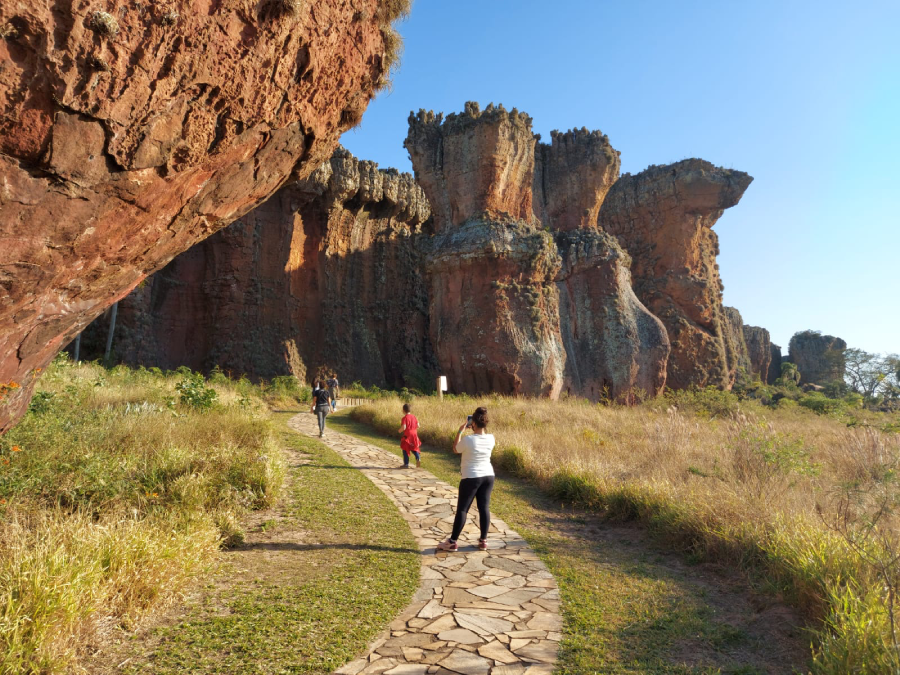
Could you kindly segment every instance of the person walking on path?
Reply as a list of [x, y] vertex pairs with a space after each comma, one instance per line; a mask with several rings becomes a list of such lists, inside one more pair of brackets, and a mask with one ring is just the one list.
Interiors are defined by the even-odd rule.
[[313, 391], [313, 399], [310, 412], [317, 414], [318, 420], [320, 438], [324, 438], [325, 422], [326, 416], [332, 410], [331, 405], [331, 395], [328, 389], [324, 388], [321, 383], [317, 379]]
[[409, 468], [410, 452], [415, 456], [416, 464], [416, 468], [420, 468], [420, 449], [422, 444], [417, 432], [420, 425], [417, 419], [412, 413], [410, 404], [406, 402], [403, 406], [404, 417], [401, 420], [401, 425], [399, 429], [401, 436], [401, 447], [404, 457], [403, 469]]
[[[457, 507], [451, 535], [448, 539], [438, 544], [437, 549], [443, 551], [456, 551], [458, 547], [457, 542], [465, 524], [473, 499], [477, 502], [480, 523], [481, 537], [478, 543], [478, 549], [487, 550], [487, 539], [490, 522], [490, 498], [494, 483], [494, 471], [490, 461], [491, 454], [495, 444], [495, 437], [486, 431], [489, 422], [487, 409], [479, 406], [465, 424], [460, 427], [453, 445], [453, 453], [461, 455], [461, 472], [462, 478], [460, 482]], [[472, 434], [462, 437], [467, 428], [472, 428]]]
[[331, 398], [332, 411], [336, 411], [336, 402], [339, 397], [339, 384], [336, 373], [332, 372], [331, 376], [326, 382]]

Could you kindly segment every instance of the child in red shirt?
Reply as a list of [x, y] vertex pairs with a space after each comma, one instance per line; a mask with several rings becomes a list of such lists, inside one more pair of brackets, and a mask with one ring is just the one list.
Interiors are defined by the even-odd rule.
[[421, 443], [417, 431], [419, 427], [419, 423], [417, 419], [411, 412], [411, 405], [407, 403], [403, 405], [404, 416], [401, 420], [401, 425], [399, 431], [401, 435], [401, 448], [404, 454], [404, 461], [403, 468], [409, 468], [410, 453], [414, 453], [416, 460], [416, 467], [420, 468], [420, 451]]

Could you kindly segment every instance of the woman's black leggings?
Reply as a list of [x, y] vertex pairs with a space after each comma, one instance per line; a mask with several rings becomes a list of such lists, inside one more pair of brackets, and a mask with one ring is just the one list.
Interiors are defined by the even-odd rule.
[[462, 479], [459, 486], [458, 503], [451, 536], [451, 541], [456, 541], [463, 530], [468, 512], [474, 499], [476, 500], [479, 513], [481, 538], [486, 540], [490, 524], [490, 498], [494, 483], [494, 476], [479, 477]]
[[331, 410], [330, 405], [325, 405], [323, 406], [317, 406], [316, 411], [320, 433], [320, 434], [324, 434], [325, 424], [325, 420], [327, 415]]

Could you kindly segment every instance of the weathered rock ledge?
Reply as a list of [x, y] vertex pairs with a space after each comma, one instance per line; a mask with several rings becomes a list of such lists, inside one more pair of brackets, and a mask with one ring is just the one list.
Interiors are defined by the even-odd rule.
[[389, 67], [385, 36], [391, 19], [376, 0], [321, 0], [303, 4], [171, 0], [165, 4], [112, 0], [99, 7], [82, 2], [61, 6], [45, 0], [24, 0], [0, 4], [0, 329], [0, 382], [22, 384], [0, 404], [0, 432], [8, 428], [29, 401], [35, 373], [107, 306], [128, 294], [144, 277], [270, 196], [293, 173], [305, 177], [331, 155], [342, 132], [358, 121]]

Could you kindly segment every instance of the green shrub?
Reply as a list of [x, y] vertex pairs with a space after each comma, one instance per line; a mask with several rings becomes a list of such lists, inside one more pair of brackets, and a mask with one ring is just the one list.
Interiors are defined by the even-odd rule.
[[713, 386], [708, 386], [704, 388], [694, 386], [688, 389], [680, 390], [667, 390], [664, 397], [667, 403], [679, 409], [688, 410], [700, 415], [711, 418], [731, 417], [740, 410], [740, 402], [738, 396], [731, 392], [723, 390]]
[[[179, 400], [181, 404], [197, 410], [203, 411], [210, 410], [216, 403], [218, 395], [215, 389], [206, 386], [206, 382], [202, 374], [198, 373], [192, 373], [188, 368], [186, 373], [182, 373], [182, 380], [175, 387], [179, 394]], [[180, 368], [178, 372], [182, 372]]]
[[830, 398], [820, 392], [810, 392], [799, 398], [797, 402], [802, 407], [812, 410], [818, 414], [827, 415], [839, 416], [847, 412], [845, 402], [839, 399]]

